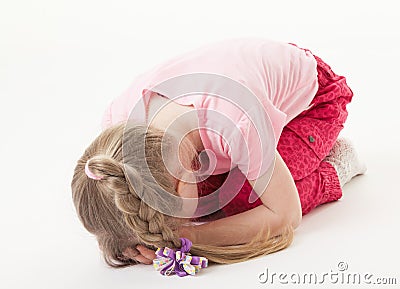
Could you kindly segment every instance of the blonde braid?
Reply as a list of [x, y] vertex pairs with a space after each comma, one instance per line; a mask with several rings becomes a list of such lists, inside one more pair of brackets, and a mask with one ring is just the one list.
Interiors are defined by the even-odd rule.
[[[180, 241], [176, 231], [183, 220], [165, 215], [147, 204], [162, 203], [166, 203], [164, 196], [156, 191], [161, 189], [158, 184], [152, 183], [148, 184], [138, 170], [129, 165], [121, 163], [114, 159], [104, 155], [99, 155], [90, 159], [89, 166], [90, 170], [103, 178], [100, 183], [108, 187], [108, 192], [112, 192], [116, 208], [120, 211], [126, 224], [131, 231], [135, 232], [136, 237], [140, 242], [153, 247], [163, 247], [167, 246], [173, 248], [180, 247]], [[129, 179], [126, 179], [124, 169], [128, 171]], [[97, 165], [103, 169], [96, 170]]]
[[[171, 176], [162, 162], [161, 147], [164, 133], [159, 130], [141, 125], [126, 128], [125, 123], [120, 123], [102, 132], [85, 151], [77, 163], [71, 184], [72, 196], [79, 218], [87, 230], [96, 236], [105, 260], [108, 265], [118, 268], [134, 265], [136, 261], [123, 256], [124, 249], [128, 247], [134, 248], [141, 243], [150, 247], [164, 247], [177, 248], [181, 247], [177, 229], [188, 220], [174, 217], [168, 213], [168, 208], [172, 214], [183, 204], [175, 203], [177, 198], [172, 198], [177, 195]], [[293, 238], [293, 229], [289, 227], [276, 237], [271, 237], [268, 232], [261, 231], [250, 243], [228, 246], [222, 246], [207, 244], [193, 244], [191, 253], [207, 257], [210, 261], [218, 263], [235, 263], [278, 251], [289, 246]], [[130, 140], [127, 157], [123, 159], [122, 151], [124, 135]], [[85, 174], [85, 165], [89, 160], [88, 167], [94, 175], [101, 177], [100, 181], [92, 179]], [[146, 154], [142, 155], [139, 147], [144, 136], [146, 140]], [[161, 212], [147, 204], [156, 204], [158, 208], [162, 208]], [[177, 149], [167, 141], [170, 150]], [[169, 194], [161, 193], [166, 190]], [[171, 208], [165, 207], [172, 204]]]

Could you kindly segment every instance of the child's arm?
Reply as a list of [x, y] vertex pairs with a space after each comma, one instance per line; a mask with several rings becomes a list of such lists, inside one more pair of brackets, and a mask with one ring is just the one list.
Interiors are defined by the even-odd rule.
[[300, 223], [302, 214], [298, 192], [289, 170], [284, 162], [278, 152], [276, 152], [276, 160], [274, 170], [268, 186], [266, 186], [269, 179], [267, 174], [254, 181], [249, 181], [256, 193], [257, 193], [264, 204], [245, 212], [200, 225], [183, 227], [180, 233], [184, 237], [190, 238], [193, 242], [202, 244], [231, 245], [248, 242], [262, 229], [269, 228], [271, 236], [278, 235], [285, 226], [289, 224], [296, 228]]
[[[261, 230], [265, 228], [269, 228], [271, 236], [278, 235], [285, 225], [290, 224], [295, 228], [299, 225], [302, 216], [300, 203], [296, 186], [288, 168], [277, 151], [275, 165], [273, 174], [269, 183], [261, 197], [263, 204], [245, 212], [200, 225], [190, 226], [182, 226], [179, 232], [180, 237], [186, 237], [195, 243], [221, 245], [231, 245], [250, 242], [255, 235]], [[133, 254], [129, 255], [129, 252], [124, 252], [126, 256], [136, 260], [144, 264], [151, 264], [153, 259], [156, 257], [154, 251], [150, 250], [140, 244], [137, 248], [141, 254]], [[264, 181], [262, 177], [254, 181], [249, 181], [256, 192], [260, 195], [259, 190], [264, 187], [269, 178], [266, 175]]]

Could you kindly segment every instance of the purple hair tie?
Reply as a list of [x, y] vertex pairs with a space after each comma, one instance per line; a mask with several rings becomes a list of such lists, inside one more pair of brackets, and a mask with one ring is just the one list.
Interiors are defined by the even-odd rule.
[[158, 248], [156, 251], [157, 258], [153, 260], [153, 265], [155, 269], [159, 271], [163, 275], [168, 275], [175, 274], [181, 277], [189, 275], [194, 275], [202, 268], [206, 268], [208, 265], [208, 261], [206, 257], [193, 256], [189, 253], [192, 243], [189, 239], [185, 238], [180, 238], [181, 242], [181, 249], [176, 251], [167, 247], [163, 248], [164, 249]]

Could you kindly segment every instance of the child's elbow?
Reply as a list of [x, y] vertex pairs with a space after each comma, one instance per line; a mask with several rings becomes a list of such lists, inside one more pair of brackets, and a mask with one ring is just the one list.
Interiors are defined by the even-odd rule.
[[285, 216], [282, 216], [282, 219], [285, 226], [290, 226], [294, 229], [296, 229], [300, 224], [302, 220], [302, 213], [301, 209], [297, 209], [295, 210], [291, 210], [291, 211], [286, 213]]
[[292, 225], [293, 229], [295, 229], [299, 226], [302, 220], [302, 214], [301, 210], [298, 212], [292, 217], [291, 222], [291, 227]]

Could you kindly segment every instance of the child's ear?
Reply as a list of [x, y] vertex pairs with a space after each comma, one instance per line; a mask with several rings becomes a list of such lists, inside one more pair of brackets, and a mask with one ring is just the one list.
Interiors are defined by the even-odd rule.
[[141, 253], [135, 248], [129, 247], [128, 247], [123, 250], [122, 255], [127, 258], [134, 260], [134, 256], [135, 257]]

